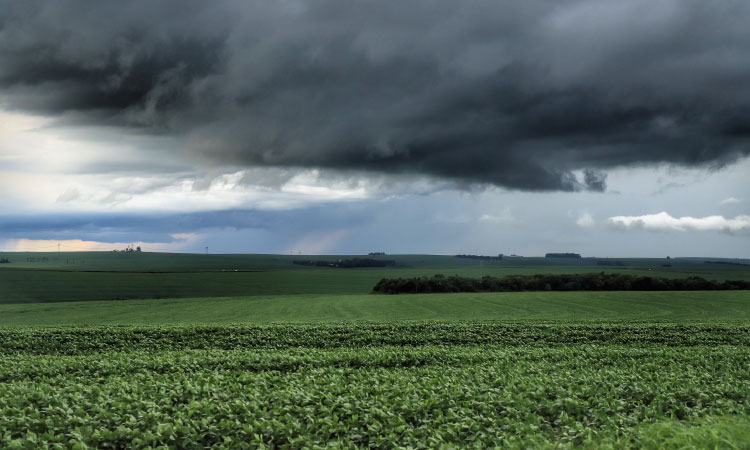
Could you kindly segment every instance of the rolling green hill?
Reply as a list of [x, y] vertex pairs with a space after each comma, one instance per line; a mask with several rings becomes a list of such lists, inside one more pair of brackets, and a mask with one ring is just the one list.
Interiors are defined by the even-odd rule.
[[12, 303], [166, 298], [253, 296], [306, 294], [368, 294], [379, 280], [386, 278], [429, 276], [439, 273], [472, 277], [545, 273], [579, 273], [600, 271], [672, 277], [700, 276], [710, 279], [750, 279], [750, 271], [719, 271], [708, 269], [667, 268], [659, 269], [635, 268], [599, 268], [554, 266], [545, 268], [520, 267], [392, 268], [355, 269], [317, 268], [307, 268], [283, 270], [183, 272], [103, 272], [11, 269], [0, 270], [0, 303]]
[[[308, 294], [367, 294], [381, 278], [429, 276], [439, 273], [472, 277], [510, 275], [515, 274], [608, 272], [671, 277], [697, 276], [718, 280], [733, 279], [750, 280], [750, 269], [743, 266], [711, 265], [693, 261], [667, 267], [658, 266], [654, 260], [626, 260], [628, 264], [642, 264], [638, 266], [604, 266], [584, 265], [578, 260], [552, 260], [559, 265], [549, 265], [551, 260], [543, 258], [514, 258], [502, 261], [465, 259], [448, 256], [420, 255], [399, 255], [379, 257], [398, 261], [399, 267], [346, 269], [309, 267], [292, 264], [294, 258], [332, 260], [352, 256], [226, 255], [211, 255], [109, 252], [90, 252], [86, 253], [22, 253], [4, 254], [13, 262], [0, 266], [0, 303], [17, 303], [104, 300], [285, 295]], [[510, 265], [520, 260], [530, 265]]]

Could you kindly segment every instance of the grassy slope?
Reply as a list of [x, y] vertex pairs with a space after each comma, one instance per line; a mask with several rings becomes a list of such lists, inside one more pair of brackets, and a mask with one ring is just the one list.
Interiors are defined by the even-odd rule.
[[488, 320], [573, 320], [704, 321], [750, 321], [750, 294], [743, 291], [724, 292], [546, 292], [402, 295], [398, 296], [363, 295], [312, 295], [110, 301], [72, 302], [0, 305], [0, 326], [132, 324], [310, 322], [424, 320], [463, 321]]
[[710, 279], [750, 279], [750, 270], [714, 270], [702, 268], [599, 268], [554, 266], [550, 267], [475, 267], [429, 268], [326, 269], [308, 268], [246, 272], [179, 272], [157, 273], [127, 272], [93, 272], [73, 271], [0, 269], [0, 303], [18, 303], [72, 301], [168, 298], [255, 296], [306, 294], [367, 294], [382, 277], [394, 277], [432, 276], [437, 273], [475, 277], [490, 275], [498, 276], [516, 274], [557, 273], [580, 273], [598, 271], [670, 277], [700, 276]]

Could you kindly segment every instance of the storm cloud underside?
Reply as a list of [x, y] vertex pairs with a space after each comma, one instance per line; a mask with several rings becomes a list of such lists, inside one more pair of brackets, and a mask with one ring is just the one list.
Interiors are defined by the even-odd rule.
[[425, 175], [472, 184], [489, 184], [519, 190], [605, 190], [607, 169], [654, 164], [720, 167], [750, 153], [750, 3], [740, 2], [662, 1], [490, 2], [474, 1], [346, 2], [326, 0], [313, 2], [179, 1], [88, 2], [0, 1], [0, 100], [4, 108], [58, 117], [59, 122], [115, 126], [141, 133], [180, 136], [180, 144], [167, 149], [173, 158], [210, 166], [306, 167]]

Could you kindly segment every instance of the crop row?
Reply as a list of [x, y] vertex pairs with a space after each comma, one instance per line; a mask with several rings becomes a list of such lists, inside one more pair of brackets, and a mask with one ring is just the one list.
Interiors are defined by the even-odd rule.
[[150, 373], [221, 371], [261, 372], [266, 371], [289, 372], [318, 368], [346, 369], [367, 368], [382, 368], [389, 369], [434, 366], [460, 367], [490, 363], [510, 365], [531, 358], [542, 360], [560, 370], [574, 369], [580, 364], [607, 364], [619, 357], [618, 365], [637, 369], [642, 361], [658, 359], [662, 363], [677, 364], [694, 363], [700, 359], [704, 365], [716, 366], [730, 357], [744, 358], [743, 365], [750, 367], [750, 348], [730, 346], [708, 347], [671, 347], [655, 346], [577, 345], [554, 347], [516, 347], [482, 346], [458, 347], [448, 346], [396, 347], [380, 347], [324, 349], [295, 348], [271, 351], [254, 349], [230, 350], [141, 351], [68, 356], [54, 355], [7, 355], [2, 357], [3, 364], [0, 368], [0, 382], [11, 382], [25, 379], [50, 380], [57, 377], [100, 378], [115, 375]]
[[482, 346], [464, 347], [448, 346], [263, 350], [142, 351], [71, 356], [22, 355], [0, 356], [0, 448], [171, 448], [298, 448], [303, 446], [376, 447], [507, 446], [528, 448], [547, 445], [605, 447], [641, 446], [641, 427], [676, 421], [683, 425], [712, 419], [746, 426], [750, 412], [750, 350], [747, 346], [693, 347], [586, 345], [563, 345], [551, 348]]
[[702, 324], [624, 323], [582, 323], [554, 324], [504, 323], [395, 322], [391, 323], [361, 323], [310, 325], [297, 324], [222, 326], [136, 327], [25, 328], [0, 330], [0, 354], [28, 353], [33, 354], [66, 354], [70, 355], [102, 352], [140, 350], [229, 349], [255, 348], [259, 349], [360, 347], [367, 346], [480, 345], [535, 346], [586, 344], [693, 346], [700, 345], [750, 345], [750, 326], [727, 323]]

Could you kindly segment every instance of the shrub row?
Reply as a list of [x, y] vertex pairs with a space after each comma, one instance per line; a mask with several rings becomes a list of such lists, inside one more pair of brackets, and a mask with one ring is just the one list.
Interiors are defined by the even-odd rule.
[[741, 280], [729, 280], [722, 282], [696, 277], [673, 279], [660, 277], [638, 276], [623, 274], [609, 274], [603, 273], [515, 275], [502, 277], [487, 276], [480, 278], [470, 278], [456, 275], [452, 276], [436, 275], [432, 277], [397, 278], [384, 278], [375, 285], [372, 292], [382, 294], [429, 293], [481, 292], [553, 291], [682, 291], [705, 290], [743, 290], [750, 289], [750, 282]]

